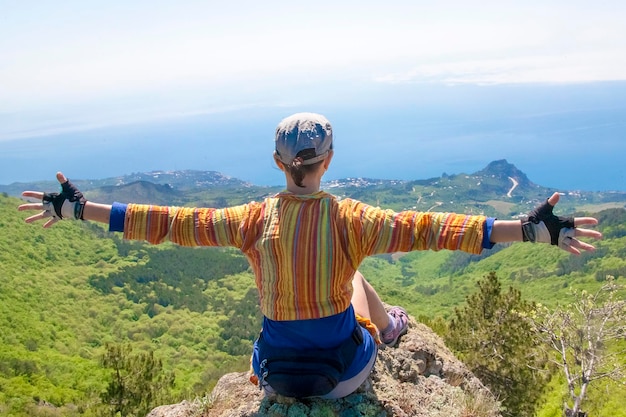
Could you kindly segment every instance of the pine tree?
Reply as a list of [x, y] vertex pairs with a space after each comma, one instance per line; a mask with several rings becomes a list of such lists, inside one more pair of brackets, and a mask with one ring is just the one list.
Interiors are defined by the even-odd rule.
[[478, 282], [478, 291], [466, 298], [466, 307], [455, 309], [455, 315], [451, 322], [447, 339], [449, 346], [454, 349], [473, 372], [502, 402], [504, 416], [533, 416], [544, 385], [547, 381], [547, 375], [539, 371], [547, 362], [539, 347], [531, 325], [523, 317], [534, 309], [534, 305], [522, 299], [520, 291], [510, 287], [507, 293], [502, 292], [500, 283], [494, 271]]
[[130, 345], [107, 344], [105, 353], [102, 359], [102, 365], [111, 369], [111, 379], [105, 391], [101, 393], [101, 401], [104, 406], [102, 415], [107, 416], [136, 417], [145, 415], [153, 408], [169, 398], [169, 393], [174, 383], [174, 373], [164, 373], [161, 360], [155, 358], [152, 351], [134, 354]]

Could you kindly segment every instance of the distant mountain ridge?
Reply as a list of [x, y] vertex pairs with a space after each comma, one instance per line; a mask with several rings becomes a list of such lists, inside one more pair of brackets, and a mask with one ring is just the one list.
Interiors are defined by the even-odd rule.
[[[215, 171], [185, 170], [175, 171], [154, 171], [146, 173], [135, 173], [123, 176], [115, 177], [116, 184], [110, 184], [119, 186], [139, 181], [155, 183], [156, 184], [166, 184], [173, 188], [184, 189], [182, 190], [200, 187], [249, 187], [253, 184], [235, 178], [229, 177]], [[111, 181], [111, 179], [102, 181]]]
[[[347, 178], [322, 182], [322, 188], [340, 197], [349, 197], [398, 210], [403, 209], [450, 211], [480, 213], [491, 215], [512, 214], [523, 212], [556, 191], [565, 192], [569, 196], [560, 207], [575, 208], [585, 205], [611, 204], [622, 208], [626, 202], [626, 192], [583, 192], [554, 189], [538, 185], [531, 181], [524, 172], [506, 160], [491, 161], [485, 168], [471, 174], [443, 174], [439, 177], [411, 181], [363, 178]], [[219, 207], [243, 203], [252, 200], [258, 200], [281, 190], [282, 186], [271, 187], [255, 185], [214, 171], [181, 170], [177, 171], [155, 171], [94, 180], [72, 179], [90, 200], [105, 202], [118, 201], [157, 204], [182, 205], [197, 205]], [[31, 183], [14, 183], [10, 185], [0, 185], [0, 191], [15, 196], [28, 189], [53, 191], [59, 188], [55, 181], [42, 181]]]
[[[101, 187], [123, 187], [138, 182], [167, 185], [174, 189], [187, 190], [202, 187], [250, 187], [254, 185], [244, 181], [226, 176], [216, 171], [186, 170], [166, 170], [162, 171], [140, 172], [125, 175], [100, 179], [72, 179], [83, 191], [87, 191]], [[33, 187], [48, 187], [44, 189], [56, 186], [56, 181], [52, 180], [43, 180], [32, 182], [19, 182], [8, 185], [0, 185], [0, 192], [5, 192], [10, 195], [19, 195], [25, 188], [33, 189]]]

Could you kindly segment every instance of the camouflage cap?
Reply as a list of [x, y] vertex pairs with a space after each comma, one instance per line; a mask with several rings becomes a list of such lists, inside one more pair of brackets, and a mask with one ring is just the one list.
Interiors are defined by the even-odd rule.
[[282, 120], [278, 125], [276, 129], [275, 142], [275, 152], [280, 161], [286, 164], [291, 164], [301, 151], [308, 150], [310, 151], [304, 155], [300, 155], [303, 161], [302, 165], [311, 165], [325, 158], [333, 147], [333, 137], [331, 124], [324, 116], [314, 113], [296, 113]]

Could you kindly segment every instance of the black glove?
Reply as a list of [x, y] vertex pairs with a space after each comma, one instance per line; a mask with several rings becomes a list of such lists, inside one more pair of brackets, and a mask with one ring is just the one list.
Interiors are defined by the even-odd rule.
[[553, 214], [553, 207], [547, 201], [538, 206], [530, 213], [528, 217], [522, 219], [523, 241], [550, 243], [561, 247], [568, 246], [575, 233], [574, 217], [557, 216]]
[[61, 193], [44, 193], [42, 200], [43, 201], [44, 209], [51, 217], [60, 219], [69, 218], [83, 220], [83, 213], [85, 204], [87, 201], [77, 187], [68, 180], [61, 185], [62, 190]]

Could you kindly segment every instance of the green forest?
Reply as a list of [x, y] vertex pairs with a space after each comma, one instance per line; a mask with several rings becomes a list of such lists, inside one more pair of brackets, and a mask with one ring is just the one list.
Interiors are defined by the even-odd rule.
[[[238, 251], [226, 248], [183, 248], [168, 244], [156, 246], [122, 240], [120, 235], [109, 233], [104, 227], [86, 222], [62, 222], [49, 229], [24, 223], [25, 214], [15, 210], [22, 200], [0, 194], [0, 400], [0, 416], [110, 416], [123, 401], [116, 398], [115, 374], [125, 367], [142, 366], [159, 370], [158, 375], [145, 375], [160, 387], [153, 404], [139, 404], [137, 410], [204, 396], [224, 373], [247, 370], [252, 343], [260, 328], [261, 321], [253, 278], [245, 258]], [[620, 284], [626, 283], [626, 209], [615, 208], [596, 212], [605, 239], [596, 243], [597, 251], [574, 257], [552, 246], [526, 244], [501, 245], [478, 256], [451, 252], [420, 252], [372, 257], [366, 260], [360, 269], [388, 304], [404, 305], [410, 314], [443, 333], [456, 312], [477, 289], [476, 282], [495, 271], [504, 287], [519, 291], [523, 299], [549, 307], [569, 304], [573, 289], [595, 291], [611, 276]], [[626, 417], [623, 402], [625, 387], [603, 381], [590, 390], [585, 408], [589, 415]], [[559, 417], [566, 392], [561, 376], [555, 373], [547, 385], [537, 417]]]

